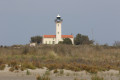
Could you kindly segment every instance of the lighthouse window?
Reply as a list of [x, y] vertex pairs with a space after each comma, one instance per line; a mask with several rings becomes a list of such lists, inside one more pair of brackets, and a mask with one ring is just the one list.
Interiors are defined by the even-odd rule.
[[54, 44], [55, 44], [54, 40], [53, 43]]
[[58, 33], [59, 35], [59, 32]]
[[60, 20], [62, 18], [58, 17], [56, 18]]
[[59, 23], [58, 26], [59, 28]]

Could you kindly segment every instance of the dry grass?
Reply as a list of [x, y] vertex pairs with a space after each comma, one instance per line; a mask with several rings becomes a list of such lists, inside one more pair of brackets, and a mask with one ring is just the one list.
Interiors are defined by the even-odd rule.
[[[120, 70], [120, 48], [106, 46], [84, 45], [79, 46], [67, 45], [39, 45], [41, 46], [33, 47], [23, 46], [19, 48], [11, 47], [0, 48], [0, 66], [4, 64], [8, 64], [9, 66], [14, 68], [15, 69], [22, 69], [20, 70], [28, 69], [32, 69], [46, 67], [50, 70], [59, 69], [66, 69], [70, 70], [77, 71], [85, 70], [91, 73], [97, 73], [98, 71], [102, 71], [111, 69], [115, 69]], [[20, 65], [22, 66], [19, 66]]]

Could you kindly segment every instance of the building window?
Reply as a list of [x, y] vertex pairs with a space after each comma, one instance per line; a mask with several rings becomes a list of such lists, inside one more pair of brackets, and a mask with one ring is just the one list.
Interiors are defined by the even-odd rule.
[[54, 44], [55, 44], [54, 40], [53, 43]]
[[51, 41], [49, 41], [49, 44], [51, 44]]
[[47, 45], [47, 40], [46, 43]]

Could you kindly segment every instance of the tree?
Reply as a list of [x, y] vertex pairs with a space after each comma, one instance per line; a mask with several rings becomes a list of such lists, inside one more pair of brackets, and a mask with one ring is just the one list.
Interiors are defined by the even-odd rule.
[[75, 38], [74, 37], [74, 41], [75, 45], [80, 45], [89, 44], [93, 44], [94, 41], [93, 40], [89, 40], [88, 36], [80, 34], [77, 34]]
[[120, 41], [115, 41], [113, 45], [113, 46], [118, 47], [120, 47]]
[[72, 43], [71, 39], [67, 38], [63, 39], [63, 42], [61, 43], [66, 44], [72, 44]]
[[29, 42], [34, 43], [40, 44], [41, 42], [42, 44], [42, 36], [34, 36], [32, 38], [31, 36], [31, 41]]

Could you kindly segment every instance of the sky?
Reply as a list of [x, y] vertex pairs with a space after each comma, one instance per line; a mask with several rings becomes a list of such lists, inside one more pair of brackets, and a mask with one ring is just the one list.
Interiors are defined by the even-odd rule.
[[95, 41], [95, 43], [104, 44], [108, 43], [107, 44], [111, 45], [116, 41], [120, 41], [120, 0], [0, 0], [0, 45], [9, 45], [7, 46], [18, 44], [28, 44], [30, 41], [30, 37], [38, 35], [42, 35], [46, 34], [51, 35], [49, 34], [54, 35], [55, 33], [56, 28], [54, 20], [58, 14], [62, 17], [63, 21], [62, 26], [62, 34], [66, 35], [70, 35], [71, 33], [75, 36], [79, 33], [84, 35], [88, 35], [90, 39], [96, 40]]

